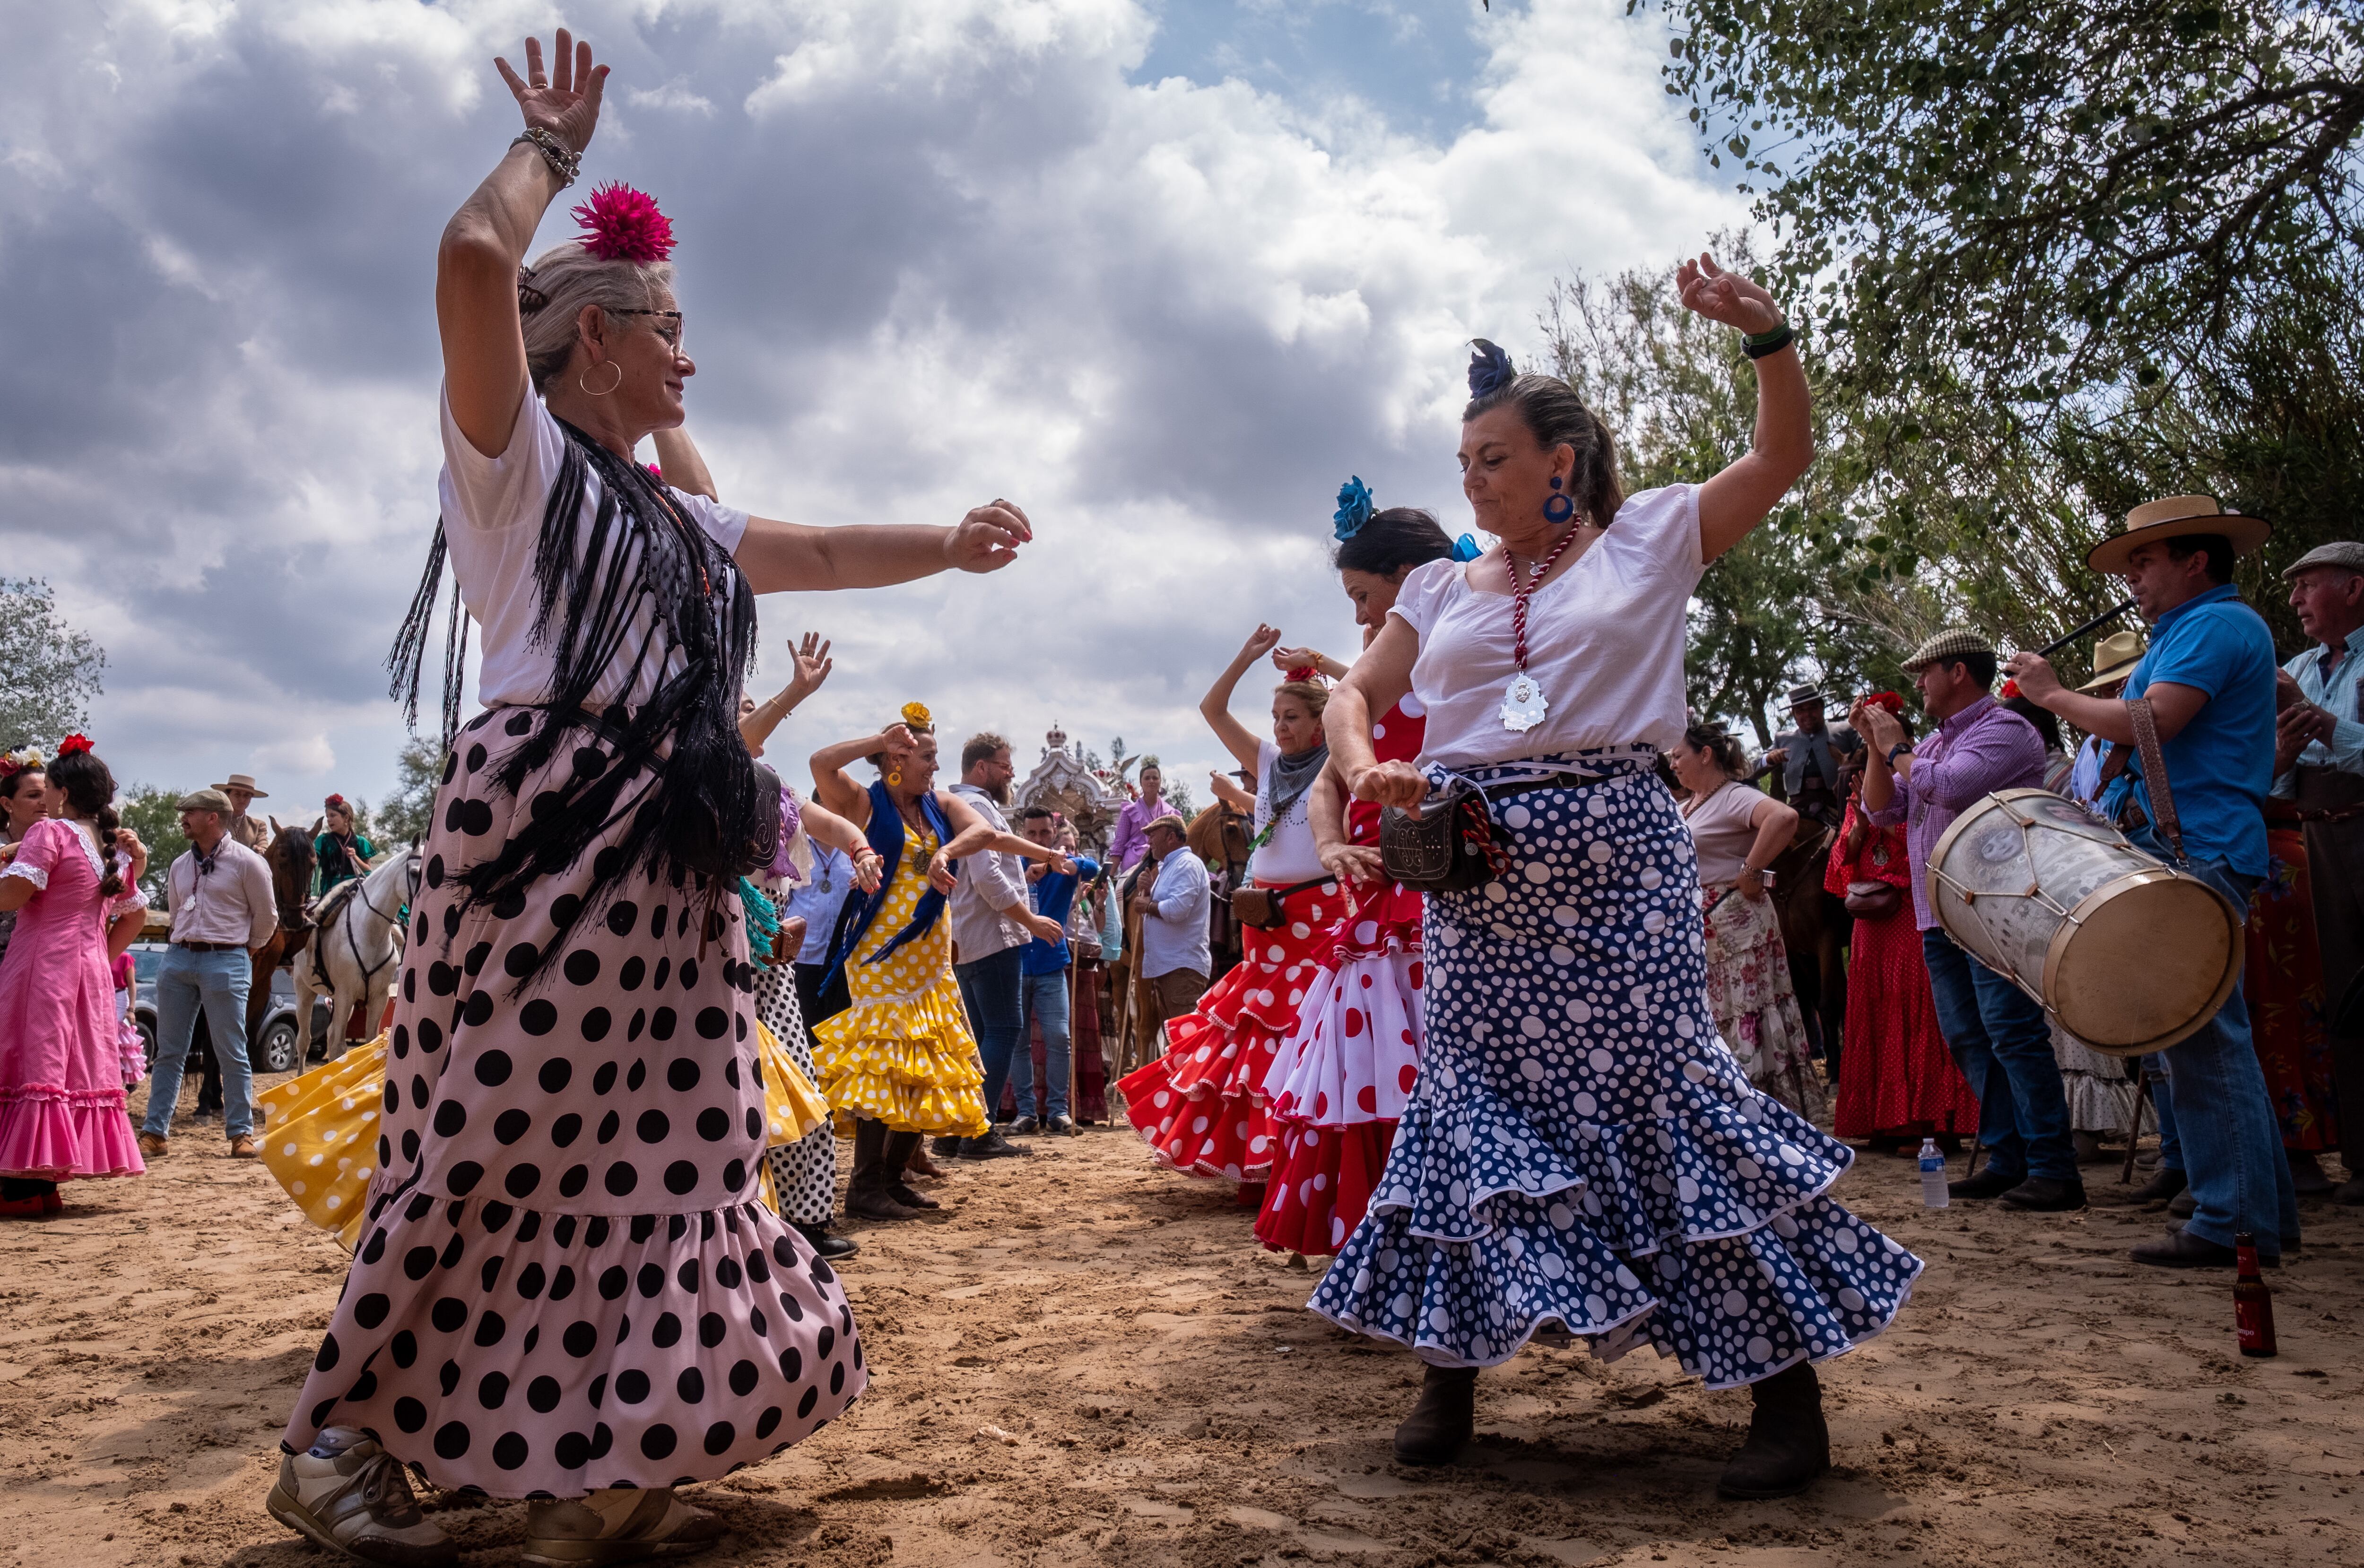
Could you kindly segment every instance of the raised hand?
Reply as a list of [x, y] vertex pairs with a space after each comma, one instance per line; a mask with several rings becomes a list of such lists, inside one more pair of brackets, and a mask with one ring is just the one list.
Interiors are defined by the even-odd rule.
[[1031, 523], [1020, 507], [998, 496], [991, 504], [971, 509], [945, 539], [944, 552], [947, 562], [958, 570], [983, 573], [998, 570], [1013, 562], [1019, 546], [1032, 539]]
[[552, 68], [546, 73], [540, 39], [530, 37], [526, 40], [527, 75], [522, 81], [505, 59], [496, 58], [495, 64], [518, 101], [527, 128], [544, 128], [578, 154], [587, 147], [596, 128], [609, 66], [595, 65], [588, 42], [575, 42], [567, 28], [560, 28], [555, 34]]
[[1684, 306], [1701, 316], [1748, 334], [1770, 331], [1784, 319], [1780, 308], [1765, 289], [1742, 274], [1724, 271], [1704, 251], [1696, 261], [1686, 260], [1678, 270], [1678, 295]]
[[796, 706], [825, 682], [834, 666], [831, 655], [831, 643], [815, 633], [805, 633], [792, 652], [796, 673], [789, 685], [790, 707]]
[[1241, 662], [1245, 665], [1266, 656], [1277, 647], [1282, 634], [1278, 628], [1260, 623], [1243, 646]]

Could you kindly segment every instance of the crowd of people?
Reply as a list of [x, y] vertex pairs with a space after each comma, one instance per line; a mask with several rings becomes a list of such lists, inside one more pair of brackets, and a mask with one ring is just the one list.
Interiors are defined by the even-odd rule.
[[[525, 1501], [524, 1560], [602, 1564], [697, 1551], [724, 1530], [675, 1490], [776, 1453], [842, 1414], [866, 1386], [865, 1348], [833, 1262], [856, 1253], [836, 1207], [869, 1223], [905, 1223], [938, 1207], [949, 1161], [1010, 1160], [1075, 1129], [1100, 1039], [1093, 962], [1123, 956], [1152, 1051], [1114, 1086], [1153, 1159], [1188, 1176], [1236, 1183], [1261, 1245], [1328, 1259], [1309, 1307], [1418, 1355], [1425, 1381], [1393, 1437], [1402, 1462], [1444, 1464], [1473, 1433], [1478, 1376], [1543, 1333], [1610, 1360], [1647, 1345], [1712, 1387], [1751, 1390], [1751, 1428], [1718, 1478], [1726, 1498], [1791, 1496], [1830, 1466], [1818, 1366], [1880, 1333], [1904, 1307], [1923, 1262], [1832, 1199], [1856, 1148], [1972, 1138], [1985, 1162], [1952, 1195], [2044, 1212], [2083, 1203], [2075, 1136], [2126, 1073], [1948, 932], [1930, 867], [1953, 822], [2001, 790], [2063, 791], [2250, 914], [2250, 979], [2143, 1070], [2163, 1150], [2146, 1197], [2190, 1196], [2190, 1223], [2135, 1252], [2145, 1263], [2217, 1265], [2247, 1236], [2269, 1263], [2297, 1244], [2296, 1157], [2364, 1131], [2355, 991], [2364, 806], [2364, 545], [2326, 545], [2288, 573], [2311, 646], [2277, 670], [2267, 628], [2230, 583], [2266, 527], [2191, 496], [2142, 507], [2091, 559], [2131, 586], [2149, 642], [2103, 642], [2085, 690], [1966, 628], [1940, 631], [1909, 655], [1925, 732], [1884, 692], [1851, 704], [1841, 733], [1811, 687], [1761, 760], [1684, 706], [1686, 606], [1703, 573], [1756, 528], [1812, 460], [1809, 386], [1778, 303], [1703, 255], [1678, 272], [1682, 306], [1735, 334], [1759, 391], [1750, 449], [1707, 480], [1625, 495], [1610, 431], [1570, 386], [1478, 342], [1457, 459], [1481, 544], [1347, 482], [1329, 527], [1364, 646], [1345, 662], [1255, 628], [1199, 707], [1239, 770], [1210, 810], [1244, 817], [1245, 866], [1209, 865], [1148, 764], [1100, 859], [1054, 809], [1012, 807], [1009, 743], [976, 732], [943, 784], [936, 716], [915, 702], [870, 732], [814, 747], [794, 780], [765, 760], [834, 663], [811, 635], [771, 698], [742, 695], [761, 593], [846, 591], [1008, 565], [1033, 535], [1024, 510], [998, 497], [948, 527], [798, 527], [727, 506], [683, 426], [688, 358], [665, 217], [645, 195], [608, 185], [575, 210], [584, 235], [528, 259], [531, 236], [592, 141], [608, 71], [564, 32], [506, 79], [525, 128], [444, 229], [435, 285], [442, 353], [440, 520], [396, 658], [414, 690], [446, 566], [480, 634], [482, 712], [463, 723], [446, 679], [446, 763], [407, 906], [391, 1016], [347, 1102], [365, 1166], [350, 1273], [285, 1429], [269, 1511], [320, 1545], [375, 1563], [456, 1562], [409, 1484]], [[0, 1172], [9, 1215], [54, 1212], [59, 1180], [133, 1174], [165, 1151], [182, 1070], [168, 1039], [137, 1138], [125, 1110], [128, 1059], [109, 973], [140, 924], [146, 848], [114, 817], [114, 779], [79, 736], [0, 777]], [[273, 919], [239, 777], [184, 798], [163, 986], [235, 1046], [240, 979]], [[1790, 898], [1830, 899], [1854, 950], [1839, 1028], [1801, 1008], [1780, 914]], [[330, 891], [363, 874], [375, 851], [335, 797], [314, 851]], [[1239, 684], [1266, 659], [1278, 668], [1263, 734], [1232, 714]], [[1823, 873], [1802, 887], [1780, 870], [1804, 834], [1826, 839]], [[251, 1148], [251, 1090], [240, 1076], [224, 1130]], [[826, 1108], [776, 1136], [775, 1094]]]

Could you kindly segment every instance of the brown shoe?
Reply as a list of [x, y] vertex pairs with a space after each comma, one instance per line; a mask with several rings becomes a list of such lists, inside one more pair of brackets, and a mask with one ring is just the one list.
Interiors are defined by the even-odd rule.
[[229, 1140], [229, 1155], [235, 1159], [252, 1159], [258, 1156], [258, 1147], [254, 1139], [248, 1135], [236, 1135]]
[[137, 1142], [143, 1157], [149, 1159], [159, 1159], [169, 1155], [169, 1143], [167, 1138], [144, 1132], [139, 1133]]

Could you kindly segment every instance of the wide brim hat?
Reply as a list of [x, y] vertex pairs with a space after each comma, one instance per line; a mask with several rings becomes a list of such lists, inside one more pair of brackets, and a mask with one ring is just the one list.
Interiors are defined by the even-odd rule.
[[233, 788], [245, 789], [255, 798], [269, 798], [268, 792], [260, 788], [250, 774], [232, 773], [226, 783], [217, 783], [208, 787], [225, 793]]
[[2124, 528], [2091, 550], [2085, 561], [2093, 571], [2115, 574], [2125, 571], [2131, 553], [2144, 545], [2194, 535], [2220, 535], [2229, 540], [2236, 556], [2255, 550], [2270, 535], [2270, 525], [2264, 519], [2225, 511], [2214, 497], [2202, 495], [2169, 496], [2136, 506], [2128, 515]]
[[1826, 695], [1817, 687], [1808, 684], [1802, 684], [1791, 687], [1785, 699], [1784, 711], [1794, 711], [1801, 706], [1828, 704]]
[[2121, 631], [2105, 638], [2095, 646], [2093, 675], [2076, 689], [2090, 692], [2127, 678], [2146, 651], [2146, 640], [2138, 631]]
[[1916, 672], [1941, 660], [1959, 659], [1977, 654], [1994, 655], [1996, 651], [1990, 640], [1980, 633], [1967, 628], [1954, 628], [1942, 630], [1926, 639], [1901, 662], [1905, 670]]

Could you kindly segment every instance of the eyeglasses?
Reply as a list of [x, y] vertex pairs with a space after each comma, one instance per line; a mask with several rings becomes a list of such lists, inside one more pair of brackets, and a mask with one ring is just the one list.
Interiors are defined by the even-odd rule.
[[684, 333], [684, 315], [679, 310], [619, 309], [609, 313], [619, 315], [638, 315], [658, 318], [652, 329], [668, 347], [678, 351], [682, 344]]

